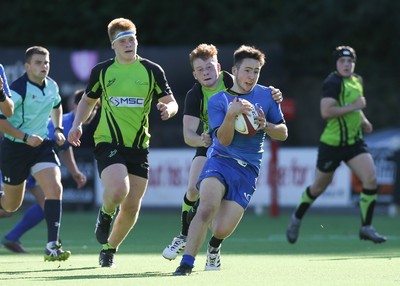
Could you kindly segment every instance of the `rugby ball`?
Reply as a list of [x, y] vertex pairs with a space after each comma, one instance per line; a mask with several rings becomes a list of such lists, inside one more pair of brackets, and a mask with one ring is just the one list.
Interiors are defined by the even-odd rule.
[[259, 126], [260, 125], [255, 123], [255, 116], [258, 116], [257, 112], [254, 107], [253, 107], [249, 115], [245, 114], [240, 114], [236, 116], [235, 123], [235, 130], [240, 133], [246, 136], [252, 136], [256, 134]]

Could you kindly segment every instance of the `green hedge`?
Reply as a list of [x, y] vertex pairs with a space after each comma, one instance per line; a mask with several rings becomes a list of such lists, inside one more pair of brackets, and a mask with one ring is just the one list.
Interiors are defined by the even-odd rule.
[[308, 144], [317, 140], [319, 129], [315, 128], [315, 134], [311, 133], [306, 140], [300, 129], [312, 117], [319, 116], [319, 111], [309, 112], [309, 100], [318, 101], [319, 84], [332, 68], [331, 52], [336, 45], [347, 44], [356, 48], [359, 59], [356, 70], [364, 77], [366, 84], [365, 90], [368, 101], [366, 112], [377, 128], [399, 124], [398, 108], [399, 104], [398, 87], [400, 40], [400, 18], [397, 13], [400, 9], [400, 2], [391, 0], [369, 0], [359, 1], [337, 0], [264, 0], [230, 0], [208, 1], [201, 0], [181, 1], [174, 0], [164, 1], [137, 1], [115, 0], [111, 1], [53, 0], [15, 0], [13, 1], [1, 1], [0, 8], [1, 13], [0, 22], [2, 38], [0, 47], [25, 47], [36, 44], [52, 47], [79, 48], [103, 48], [108, 46], [106, 27], [109, 21], [116, 17], [126, 17], [131, 19], [137, 24], [139, 45], [154, 46], [171, 46], [190, 45], [194, 47], [201, 42], [220, 44], [269, 44], [278, 45], [282, 52], [282, 79], [274, 84], [279, 85], [287, 97], [296, 99], [298, 106], [298, 125], [294, 125], [289, 142], [300, 144]]

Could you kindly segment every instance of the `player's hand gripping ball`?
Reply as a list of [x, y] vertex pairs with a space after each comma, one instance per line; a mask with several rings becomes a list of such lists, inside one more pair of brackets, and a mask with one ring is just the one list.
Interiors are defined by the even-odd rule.
[[257, 132], [258, 127], [259, 129], [259, 123], [255, 121], [255, 117], [259, 115], [255, 107], [253, 105], [251, 112], [250, 111], [248, 115], [243, 113], [238, 115], [235, 120], [235, 130], [240, 133], [246, 136], [254, 136]]

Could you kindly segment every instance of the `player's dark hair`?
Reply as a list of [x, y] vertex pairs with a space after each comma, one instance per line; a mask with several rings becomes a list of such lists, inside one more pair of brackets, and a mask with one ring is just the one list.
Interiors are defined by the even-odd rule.
[[258, 60], [261, 66], [262, 67], [265, 63], [265, 54], [256, 48], [251, 46], [241, 45], [234, 53], [233, 58], [234, 66], [240, 67], [241, 64], [244, 59], [248, 58]]
[[49, 51], [45, 48], [40, 46], [33, 46], [29, 48], [28, 48], [25, 53], [25, 63], [29, 63], [31, 60], [33, 55], [37, 54], [42, 55], [49, 55]]

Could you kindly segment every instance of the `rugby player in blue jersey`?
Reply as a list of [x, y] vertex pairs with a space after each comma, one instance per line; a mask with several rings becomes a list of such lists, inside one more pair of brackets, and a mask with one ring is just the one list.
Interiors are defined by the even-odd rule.
[[[259, 50], [253, 47], [241, 46], [234, 53], [234, 64], [232, 71], [234, 78], [234, 87], [219, 92], [210, 98], [208, 102], [209, 124], [213, 141], [207, 153], [208, 158], [199, 178], [199, 192], [200, 202], [196, 214], [190, 224], [185, 250], [180, 265], [173, 274], [178, 275], [189, 275], [192, 271], [196, 255], [204, 242], [208, 228], [211, 228], [213, 238], [208, 245], [205, 270], [219, 270], [221, 265], [220, 258], [221, 242], [232, 234], [242, 217], [256, 188], [256, 183], [259, 173], [263, 151], [264, 140], [267, 135], [274, 139], [284, 141], [289, 136], [279, 104], [275, 102], [271, 96], [271, 88], [257, 84], [260, 75], [261, 69], [265, 62], [265, 55]], [[238, 114], [249, 113], [254, 105], [260, 114], [255, 118], [259, 125], [258, 132], [253, 136], [246, 136], [235, 131], [235, 119]]]
[[[164, 249], [162, 254], [165, 259], [174, 260], [185, 247], [191, 216], [195, 212], [198, 195], [198, 191], [196, 185], [198, 178], [207, 158], [206, 155], [208, 148], [211, 144], [211, 138], [209, 133], [208, 120], [208, 101], [211, 96], [220, 91], [232, 87], [233, 83], [233, 78], [231, 74], [225, 71], [221, 70], [221, 66], [218, 60], [218, 50], [214, 45], [201, 43], [189, 53], [189, 59], [193, 74], [196, 81], [192, 87], [187, 93], [185, 99], [183, 121], [183, 135], [185, 143], [192, 147], [196, 147], [196, 152], [190, 167], [187, 190], [182, 200], [181, 217], [181, 229], [179, 235], [175, 236], [170, 244]], [[272, 96], [275, 101], [279, 103], [283, 100], [282, 93], [280, 90], [270, 86], [272, 90]]]

